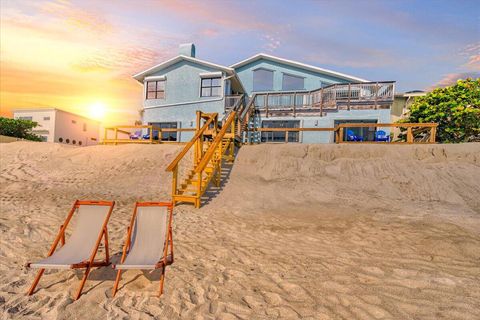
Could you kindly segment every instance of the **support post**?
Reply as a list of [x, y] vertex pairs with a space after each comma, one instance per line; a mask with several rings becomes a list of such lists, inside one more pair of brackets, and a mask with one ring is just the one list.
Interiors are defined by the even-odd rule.
[[352, 109], [351, 108], [351, 83], [349, 83], [348, 86], [348, 110]]
[[178, 168], [178, 164], [174, 169], [172, 173], [172, 200], [177, 193], [177, 186]]
[[339, 126], [339, 136], [338, 143], [343, 143], [344, 135], [344, 128], [341, 126]]
[[296, 98], [297, 94], [295, 93], [294, 92], [293, 99], [293, 117], [296, 117]]
[[375, 109], [376, 111], [378, 107], [377, 103], [378, 97], [378, 82], [376, 82], [375, 85]]
[[435, 143], [436, 141], [436, 126], [432, 126], [430, 130], [430, 143]]
[[408, 127], [407, 130], [407, 143], [413, 143], [413, 139], [414, 141], [413, 136], [412, 127]]
[[198, 181], [197, 188], [197, 197], [195, 207], [198, 208], [200, 207], [200, 201], [202, 190], [202, 172], [199, 172], [197, 176]]
[[268, 92], [265, 96], [265, 113], [267, 119], [268, 117], [268, 101], [269, 95]]
[[322, 88], [320, 92], [320, 117], [324, 116], [323, 115], [323, 93], [324, 89]]

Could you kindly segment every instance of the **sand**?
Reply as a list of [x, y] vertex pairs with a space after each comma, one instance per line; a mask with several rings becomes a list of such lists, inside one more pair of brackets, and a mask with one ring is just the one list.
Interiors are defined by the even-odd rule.
[[239, 151], [235, 164], [225, 168], [225, 182], [219, 190], [211, 189], [204, 205], [199, 211], [188, 205], [176, 206], [174, 220], [175, 264], [168, 268], [164, 296], [156, 298], [158, 273], [127, 271], [116, 298], [110, 296], [115, 274], [111, 268], [95, 269], [87, 282], [84, 295], [77, 301], [72, 300], [81, 273], [72, 271], [50, 271], [41, 280], [36, 293], [29, 298], [25, 294], [35, 274], [23, 266], [45, 255], [59, 227], [75, 199], [110, 199], [118, 201], [109, 224], [111, 254], [118, 260], [134, 200], [168, 200], [171, 176], [163, 169], [182, 147], [171, 145], [98, 146], [81, 148], [47, 143], [16, 142], [0, 145], [0, 294], [1, 318], [52, 319], [278, 319], [478, 319], [480, 310], [480, 144], [404, 146], [354, 145], [269, 145], [245, 146]]

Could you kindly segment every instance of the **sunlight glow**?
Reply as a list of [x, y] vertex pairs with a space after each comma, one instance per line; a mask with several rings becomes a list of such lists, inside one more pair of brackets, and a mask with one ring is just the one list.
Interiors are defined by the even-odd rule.
[[96, 102], [89, 106], [89, 116], [94, 119], [99, 121], [104, 119], [106, 112], [106, 105], [100, 102]]

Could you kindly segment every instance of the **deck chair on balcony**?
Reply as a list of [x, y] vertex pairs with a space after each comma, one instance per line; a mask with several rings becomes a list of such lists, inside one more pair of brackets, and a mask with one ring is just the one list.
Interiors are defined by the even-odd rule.
[[172, 212], [173, 214], [173, 204], [162, 202], [137, 202], [128, 228], [120, 264], [112, 265], [113, 268], [118, 270], [116, 280], [112, 292], [113, 297], [116, 294], [121, 276], [121, 272], [128, 269], [147, 270], [161, 269], [160, 284], [158, 296], [162, 295], [165, 276], [165, 267], [173, 263]]
[[[94, 267], [106, 266], [110, 264], [109, 259], [107, 224], [113, 209], [115, 203], [107, 201], [81, 201], [77, 200], [67, 216], [56, 237], [46, 258], [35, 263], [28, 263], [26, 267], [39, 269], [36, 277], [28, 292], [28, 296], [33, 293], [41, 277], [46, 269], [86, 269], [75, 297], [76, 301], [80, 296], [85, 283], [91, 269]], [[78, 219], [73, 229], [71, 236], [65, 242], [65, 230], [75, 213]], [[99, 261], [94, 260], [101, 242], [104, 237], [105, 253], [105, 260]], [[56, 250], [59, 243], [61, 243], [61, 248]]]

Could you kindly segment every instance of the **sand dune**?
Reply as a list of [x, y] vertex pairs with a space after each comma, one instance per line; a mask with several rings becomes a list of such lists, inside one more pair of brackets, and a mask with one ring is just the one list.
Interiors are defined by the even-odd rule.
[[86, 285], [86, 293], [75, 303], [71, 298], [77, 287], [80, 274], [70, 271], [50, 271], [40, 282], [37, 293], [29, 298], [25, 294], [35, 273], [23, 267], [25, 263], [44, 256], [74, 199], [110, 199], [118, 201], [109, 226], [111, 253], [118, 259], [134, 200], [168, 200], [170, 177], [163, 169], [182, 147], [162, 145], [140, 146], [100, 146], [80, 148], [44, 143], [17, 142], [0, 145], [0, 302], [3, 318], [52, 319], [106, 318], [143, 319], [406, 319], [476, 319], [480, 309], [480, 144], [417, 146], [260, 145], [242, 147], [234, 166], [225, 168], [226, 180], [220, 190], [211, 189], [205, 206], [198, 210], [183, 205], [176, 207], [174, 233], [176, 262], [167, 272], [165, 293], [159, 300], [156, 296], [158, 273], [127, 272], [116, 298], [110, 296], [115, 273], [109, 268], [95, 269]]

